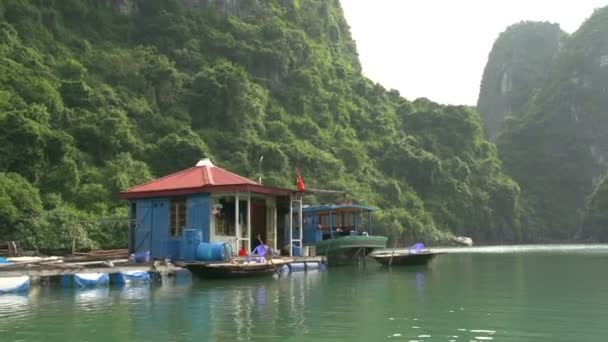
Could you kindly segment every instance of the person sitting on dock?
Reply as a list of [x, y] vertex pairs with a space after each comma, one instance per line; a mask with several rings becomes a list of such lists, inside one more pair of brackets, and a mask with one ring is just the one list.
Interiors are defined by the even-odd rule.
[[257, 255], [258, 257], [258, 262], [262, 262], [266, 260], [266, 255], [268, 255], [268, 259], [272, 257], [272, 251], [270, 247], [264, 244], [259, 244], [259, 245], [255, 247], [253, 251], [249, 254], [249, 259], [251, 259], [253, 255]]

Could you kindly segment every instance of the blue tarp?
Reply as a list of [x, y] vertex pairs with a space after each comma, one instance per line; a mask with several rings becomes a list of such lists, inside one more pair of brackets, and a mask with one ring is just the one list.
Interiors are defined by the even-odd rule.
[[111, 274], [110, 277], [112, 283], [122, 284], [133, 283], [146, 283], [150, 282], [150, 274], [146, 271], [126, 271], [124, 272], [120, 272]]
[[97, 286], [106, 285], [109, 283], [109, 275], [106, 273], [80, 273], [82, 274], [66, 275], [61, 276], [61, 282], [64, 287], [71, 287], [75, 286], [80, 287], [93, 287]]
[[29, 276], [22, 276], [18, 277], [0, 277], [0, 294], [25, 292], [29, 290], [30, 285], [30, 281]]

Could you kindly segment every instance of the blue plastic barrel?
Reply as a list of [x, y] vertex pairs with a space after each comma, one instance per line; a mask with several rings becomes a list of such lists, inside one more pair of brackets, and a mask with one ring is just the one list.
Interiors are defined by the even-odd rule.
[[171, 239], [165, 241], [165, 257], [170, 259], [172, 261], [179, 260], [180, 258], [180, 241]]
[[202, 242], [197, 246], [196, 251], [196, 260], [203, 261], [220, 261], [225, 259], [226, 257], [224, 242], [218, 243], [206, 243]]
[[183, 232], [181, 244], [181, 256], [183, 260], [188, 261], [194, 261], [196, 256], [196, 251], [197, 247], [202, 241], [202, 231], [197, 229], [185, 229]]
[[150, 260], [150, 251], [146, 251], [144, 252], [138, 252], [134, 254], [134, 261], [137, 263], [142, 263], [149, 262]]

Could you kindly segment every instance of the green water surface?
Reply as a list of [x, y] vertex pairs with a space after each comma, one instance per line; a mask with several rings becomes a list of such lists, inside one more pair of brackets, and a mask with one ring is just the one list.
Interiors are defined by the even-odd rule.
[[258, 279], [223, 281], [184, 281], [160, 286], [113, 287], [84, 291], [35, 287], [28, 296], [0, 295], [0, 341], [321, 341], [608, 341], [608, 246], [567, 246], [562, 247], [503, 247], [460, 249], [439, 257], [428, 267], [384, 269], [370, 260], [365, 267], [348, 267], [332, 268], [325, 272], [296, 273], [280, 279]]

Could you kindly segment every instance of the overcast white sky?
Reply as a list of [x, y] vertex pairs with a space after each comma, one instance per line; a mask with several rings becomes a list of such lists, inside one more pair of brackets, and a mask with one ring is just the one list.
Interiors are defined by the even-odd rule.
[[557, 22], [565, 32], [572, 33], [592, 14], [594, 9], [608, 5], [608, 0], [415, 0], [340, 0], [357, 46], [364, 74], [387, 88], [398, 89], [402, 95], [411, 100], [423, 96], [439, 103], [476, 105], [481, 77], [494, 40], [508, 25], [524, 20]]

